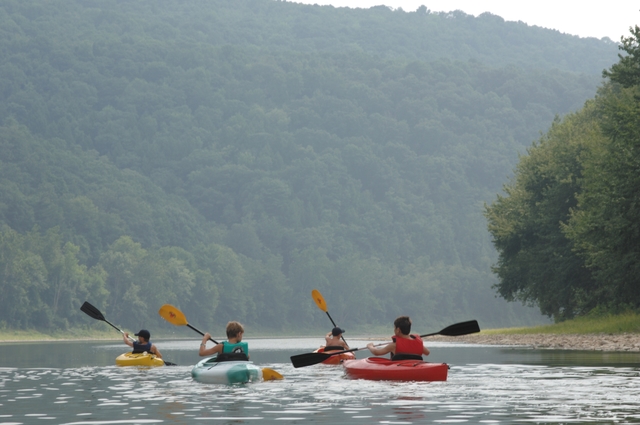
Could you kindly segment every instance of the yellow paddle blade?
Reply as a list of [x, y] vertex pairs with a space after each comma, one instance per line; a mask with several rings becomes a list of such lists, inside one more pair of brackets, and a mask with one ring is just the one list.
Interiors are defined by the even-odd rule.
[[282, 375], [278, 372], [272, 369], [268, 368], [262, 368], [262, 372], [263, 378], [264, 381], [275, 380], [281, 380], [283, 379], [283, 375]]
[[313, 299], [316, 304], [322, 311], [327, 312], [327, 308], [326, 303], [322, 295], [318, 290], [314, 289], [312, 291], [312, 295]]
[[178, 326], [183, 326], [188, 325], [188, 323], [185, 316], [180, 310], [173, 306], [169, 304], [164, 304], [159, 310], [159, 315], [167, 321], [172, 324]]

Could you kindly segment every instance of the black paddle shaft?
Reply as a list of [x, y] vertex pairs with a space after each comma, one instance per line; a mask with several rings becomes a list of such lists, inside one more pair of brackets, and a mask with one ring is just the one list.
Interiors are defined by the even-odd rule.
[[120, 329], [108, 321], [100, 311], [95, 307], [89, 303], [85, 301], [81, 307], [81, 310], [91, 317], [97, 320], [104, 321], [115, 329], [124, 334], [124, 332]]
[[[294, 367], [296, 368], [308, 366], [320, 363], [333, 355], [357, 351], [368, 347], [364, 347], [362, 348], [357, 348], [331, 353], [307, 353], [291, 356], [290, 358]], [[434, 335], [457, 336], [480, 332], [479, 324], [475, 319], [467, 322], [461, 322], [447, 327], [438, 332], [422, 335], [419, 337], [423, 338]]]
[[[191, 325], [187, 323], [187, 326], [201, 335], [204, 336], [204, 333], [197, 329]], [[216, 344], [220, 344], [218, 342], [210, 337], [209, 340], [210, 340]]]
[[[334, 327], [338, 327], [337, 326], [331, 317], [328, 311], [326, 311], [326, 313], [332, 323]], [[341, 339], [342, 339], [344, 343], [348, 345], [345, 339], [344, 340], [344, 336], [341, 335]]]

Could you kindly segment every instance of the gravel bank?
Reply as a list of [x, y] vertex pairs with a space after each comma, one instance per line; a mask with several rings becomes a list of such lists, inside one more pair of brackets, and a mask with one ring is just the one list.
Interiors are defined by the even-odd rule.
[[475, 334], [455, 337], [433, 336], [429, 340], [453, 342], [463, 342], [477, 344], [526, 346], [535, 348], [546, 349], [586, 350], [631, 352], [640, 352], [640, 334], [632, 334], [625, 333], [621, 334], [508, 334]]

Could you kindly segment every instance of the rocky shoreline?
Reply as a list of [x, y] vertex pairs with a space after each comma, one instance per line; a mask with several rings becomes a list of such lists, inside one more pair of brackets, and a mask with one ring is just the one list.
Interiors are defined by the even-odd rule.
[[640, 352], [640, 334], [631, 333], [611, 334], [485, 334], [481, 333], [455, 337], [433, 336], [428, 339], [432, 341], [461, 342], [475, 344], [518, 346], [524, 346], [539, 349], [591, 350], [596, 351], [629, 352]]

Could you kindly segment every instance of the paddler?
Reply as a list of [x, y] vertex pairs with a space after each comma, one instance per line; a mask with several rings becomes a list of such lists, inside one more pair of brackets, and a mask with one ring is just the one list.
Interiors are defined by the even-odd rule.
[[334, 327], [325, 337], [326, 345], [324, 349], [325, 351], [330, 350], [341, 350], [343, 349], [348, 351], [349, 347], [343, 339], [342, 341], [342, 334], [346, 331], [338, 327]]
[[156, 345], [150, 342], [150, 331], [142, 329], [137, 333], [133, 334], [139, 339], [136, 341], [130, 341], [129, 334], [125, 332], [123, 335], [123, 339], [126, 344], [133, 348], [132, 353], [143, 353], [145, 352], [153, 354], [158, 358], [162, 358], [161, 354], [157, 348]]
[[227, 340], [212, 347], [207, 349], [206, 344], [211, 338], [210, 333], [205, 333], [199, 348], [199, 356], [210, 356], [214, 354], [218, 354], [218, 361], [229, 360], [249, 360], [249, 354], [248, 343], [242, 341], [244, 330], [243, 325], [236, 321], [232, 321], [227, 324], [226, 330]]
[[372, 354], [378, 356], [391, 353], [391, 360], [414, 359], [422, 359], [422, 355], [426, 356], [430, 354], [429, 348], [425, 347], [422, 340], [418, 334], [410, 334], [412, 322], [408, 316], [400, 316], [394, 322], [394, 331], [393, 342], [383, 347], [375, 347], [373, 343], [366, 344]]

